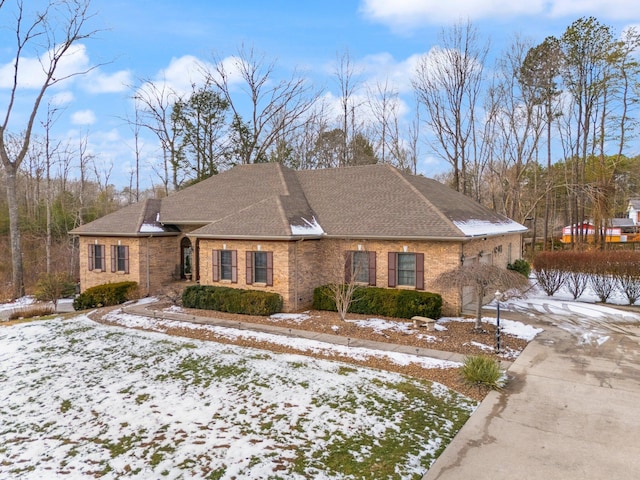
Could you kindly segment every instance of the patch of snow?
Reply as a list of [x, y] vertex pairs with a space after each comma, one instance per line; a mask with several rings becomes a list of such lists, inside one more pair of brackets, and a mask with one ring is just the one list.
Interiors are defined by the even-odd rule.
[[34, 303], [35, 302], [35, 298], [31, 296], [25, 296], [11, 302], [3, 304], [0, 304], [0, 311], [6, 310], [10, 310], [19, 309], [25, 307]]
[[359, 327], [372, 329], [375, 333], [382, 334], [387, 330], [396, 331], [402, 333], [411, 333], [413, 330], [411, 324], [402, 322], [392, 321], [376, 318], [372, 318], [364, 320], [346, 320], [349, 322]]
[[[533, 340], [538, 334], [543, 332], [544, 329], [535, 327], [521, 322], [505, 319], [501, 319], [500, 326], [501, 332], [527, 341]], [[488, 323], [495, 323], [495, 319], [491, 319], [483, 318], [483, 322]]]
[[163, 232], [165, 231], [163, 227], [159, 225], [149, 224], [142, 224], [140, 227], [139, 232], [142, 233], [152, 233]]
[[478, 348], [483, 351], [492, 352], [494, 351], [494, 347], [478, 342], [474, 341], [473, 341], [472, 341], [464, 345], [470, 345], [475, 347]]
[[317, 221], [315, 217], [313, 217], [312, 222], [302, 217], [302, 221], [305, 223], [302, 225], [290, 225], [292, 235], [324, 235], [324, 231]]
[[513, 232], [522, 232], [527, 230], [527, 227], [511, 220], [500, 222], [492, 222], [485, 220], [472, 219], [465, 221], [453, 221], [454, 225], [466, 235], [471, 236], [501, 234]]
[[291, 321], [299, 324], [311, 318], [307, 311], [302, 313], [280, 313], [271, 315], [269, 318], [276, 321], [280, 320], [287, 321]]

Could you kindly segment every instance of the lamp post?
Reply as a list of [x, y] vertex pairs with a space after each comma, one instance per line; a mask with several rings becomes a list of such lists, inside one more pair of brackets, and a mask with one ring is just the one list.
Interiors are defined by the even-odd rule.
[[496, 334], [495, 332], [496, 342], [495, 353], [497, 354], [501, 353], [501, 349], [500, 326], [500, 303], [503, 294], [499, 290], [495, 292], [495, 298], [497, 306], [496, 325]]

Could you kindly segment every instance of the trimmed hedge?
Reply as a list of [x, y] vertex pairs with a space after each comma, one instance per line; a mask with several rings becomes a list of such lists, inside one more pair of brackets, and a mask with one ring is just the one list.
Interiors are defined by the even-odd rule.
[[[428, 292], [421, 292], [410, 290], [391, 289], [376, 287], [363, 287], [355, 291], [348, 311], [352, 313], [387, 316], [397, 318], [411, 318], [416, 315], [435, 319], [441, 318], [442, 298], [439, 294]], [[313, 308], [319, 310], [338, 311], [329, 286], [319, 286], [314, 290], [313, 303]]]
[[76, 310], [81, 310], [99, 307], [117, 305], [133, 299], [138, 298], [138, 286], [137, 282], [129, 281], [123, 282], [111, 283], [90, 287], [73, 300], [73, 308]]
[[283, 301], [278, 293], [213, 286], [193, 285], [185, 289], [182, 296], [182, 303], [184, 307], [250, 315], [270, 315], [282, 311]]

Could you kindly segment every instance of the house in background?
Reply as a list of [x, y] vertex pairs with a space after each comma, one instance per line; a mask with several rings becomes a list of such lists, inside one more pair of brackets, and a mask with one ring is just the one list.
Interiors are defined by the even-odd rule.
[[355, 274], [359, 283], [381, 287], [435, 291], [443, 295], [443, 314], [458, 314], [466, 302], [461, 291], [436, 288], [431, 282], [441, 273], [471, 262], [491, 263], [503, 267], [521, 257], [524, 226], [487, 209], [471, 199], [431, 179], [407, 174], [385, 164], [329, 169], [296, 171], [275, 163], [238, 166], [164, 198], [143, 201], [74, 229], [71, 233], [80, 237], [80, 290], [104, 283], [130, 280], [138, 282], [144, 294], [156, 294], [169, 282], [189, 276], [202, 285], [218, 285], [275, 292], [283, 297], [284, 311], [297, 311], [311, 306], [314, 288], [334, 280], [336, 259], [349, 258], [347, 275]]
[[[601, 234], [605, 234], [605, 243], [633, 243], [640, 242], [640, 199], [633, 198], [629, 200], [627, 211], [627, 217], [619, 218], [613, 218], [609, 220], [609, 225], [605, 228], [600, 229]], [[568, 244], [572, 242], [572, 234], [574, 239], [581, 235], [585, 236], [589, 243], [594, 241], [596, 228], [592, 222], [583, 222], [582, 225], [567, 226], [563, 228], [561, 241]]]

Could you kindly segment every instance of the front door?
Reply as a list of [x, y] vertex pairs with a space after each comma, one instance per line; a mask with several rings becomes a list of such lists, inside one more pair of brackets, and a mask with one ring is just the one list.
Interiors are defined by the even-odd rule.
[[191, 242], [189, 238], [185, 237], [181, 241], [181, 256], [180, 277], [184, 279], [191, 280], [193, 273], [193, 250]]

